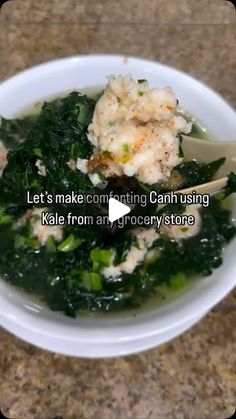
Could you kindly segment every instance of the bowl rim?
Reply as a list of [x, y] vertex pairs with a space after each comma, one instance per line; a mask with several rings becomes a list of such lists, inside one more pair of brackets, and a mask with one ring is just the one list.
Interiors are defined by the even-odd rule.
[[166, 69], [174, 73], [179, 74], [187, 78], [188, 80], [198, 84], [200, 88], [203, 87], [209, 92], [217, 98], [223, 105], [228, 107], [228, 110], [233, 112], [236, 116], [236, 111], [232, 105], [228, 101], [224, 99], [222, 95], [202, 81], [201, 79], [173, 66], [157, 61], [132, 55], [112, 54], [99, 53], [95, 54], [87, 54], [75, 55], [53, 59], [30, 66], [4, 79], [0, 82], [0, 86], [1, 90], [8, 87], [8, 83], [17, 83], [20, 78], [26, 77], [31, 73], [32, 75], [36, 73], [41, 70], [46, 70], [51, 66], [67, 64], [78, 63], [84, 60], [104, 60], [108, 59], [119, 60], [127, 60], [131, 62], [139, 64], [143, 64], [158, 65], [159, 68]]

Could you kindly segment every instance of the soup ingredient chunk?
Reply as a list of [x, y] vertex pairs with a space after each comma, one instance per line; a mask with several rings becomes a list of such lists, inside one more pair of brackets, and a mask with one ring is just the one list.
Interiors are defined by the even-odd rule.
[[[183, 161], [179, 151], [180, 143], [178, 134], [191, 132], [191, 123], [187, 122], [184, 117], [175, 115], [177, 101], [170, 88], [150, 88], [148, 82], [144, 80], [135, 81], [130, 75], [108, 77], [108, 83], [103, 95], [96, 104], [92, 122], [88, 128], [88, 138], [95, 148], [94, 152], [87, 164], [83, 163], [83, 171], [88, 173], [92, 171], [102, 173], [105, 177], [120, 176], [135, 176], [142, 182], [148, 184], [163, 183], [167, 181], [173, 168]], [[82, 168], [79, 160], [77, 167]], [[95, 178], [98, 183], [99, 178]]]

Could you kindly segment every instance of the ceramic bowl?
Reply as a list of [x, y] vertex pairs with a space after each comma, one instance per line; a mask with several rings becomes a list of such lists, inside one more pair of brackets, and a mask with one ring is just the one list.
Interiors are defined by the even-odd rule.
[[[82, 357], [101, 357], [118, 356], [133, 353], [159, 345], [180, 334], [194, 324], [233, 289], [236, 282], [236, 265], [235, 261], [236, 239], [225, 250], [223, 265], [208, 277], [200, 278], [180, 294], [163, 304], [127, 314], [79, 316], [75, 319], [68, 318], [60, 313], [56, 313], [37, 303], [28, 295], [24, 295], [4, 282], [0, 280], [0, 324], [15, 335], [31, 343], [55, 352]], [[171, 86], [182, 106], [203, 123], [216, 139], [234, 140], [236, 131], [236, 113], [218, 94], [200, 82], [180, 71], [158, 63], [136, 58], [107, 55], [92, 55], [88, 56], [77, 56], [58, 60], [39, 65], [23, 72], [0, 84], [0, 115], [7, 117], [15, 116], [39, 100], [56, 96], [68, 91], [104, 86], [106, 82], [106, 76], [112, 74], [125, 74], [130, 73], [136, 78], [148, 79], [151, 86]]]

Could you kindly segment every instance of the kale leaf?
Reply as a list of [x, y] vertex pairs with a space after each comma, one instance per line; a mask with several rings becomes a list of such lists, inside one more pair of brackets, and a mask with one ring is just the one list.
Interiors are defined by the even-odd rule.
[[221, 199], [224, 199], [233, 193], [236, 193], [236, 174], [235, 172], [231, 172], [228, 176], [228, 181], [226, 186], [222, 194]]
[[[52, 193], [65, 193], [68, 191], [74, 190], [78, 193], [92, 192], [92, 185], [88, 177], [83, 174], [79, 171], [73, 171], [68, 165], [69, 160], [79, 157], [86, 158], [92, 153], [92, 145], [87, 139], [86, 135], [88, 123], [91, 121], [96, 101], [73, 91], [69, 96], [48, 103], [44, 103], [40, 114], [25, 141], [21, 143], [13, 150], [8, 153], [8, 163], [3, 173], [1, 184], [4, 190], [14, 194], [22, 205], [26, 189], [36, 193], [46, 190]], [[36, 165], [38, 159], [45, 168], [47, 176], [41, 176]]]
[[15, 148], [19, 143], [25, 140], [28, 134], [33, 126], [35, 122], [36, 118], [35, 116], [28, 116], [21, 119], [6, 119], [0, 116], [0, 138], [3, 142], [6, 148], [9, 149]]
[[181, 187], [181, 189], [198, 185], [209, 182], [211, 181], [216, 173], [219, 169], [225, 162], [225, 158], [220, 158], [220, 159], [213, 161], [209, 163], [199, 163], [195, 160], [182, 163], [174, 168], [174, 170], [178, 171], [181, 176], [183, 180]]
[[222, 262], [222, 246], [230, 241], [236, 235], [236, 227], [232, 224], [230, 211], [221, 209], [219, 202], [214, 198], [212, 198], [210, 207], [201, 210], [202, 225], [200, 233], [198, 235], [183, 241], [181, 245], [173, 241], [168, 240], [164, 236], [157, 242], [157, 246], [161, 251], [161, 257], [148, 266], [147, 271], [150, 275], [156, 275], [159, 282], [169, 282], [171, 276], [179, 272], [183, 272], [189, 276], [198, 274], [209, 275], [213, 269], [219, 266]]

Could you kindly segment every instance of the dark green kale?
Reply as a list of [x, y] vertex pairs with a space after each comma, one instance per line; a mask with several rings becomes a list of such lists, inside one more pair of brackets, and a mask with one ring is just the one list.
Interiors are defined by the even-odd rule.
[[181, 189], [198, 185], [205, 183], [210, 182], [219, 169], [225, 162], [225, 158], [221, 158], [213, 162], [207, 163], [199, 163], [193, 160], [192, 161], [184, 162], [174, 168], [174, 170], [178, 172], [182, 176], [183, 181], [181, 185]]
[[189, 276], [201, 274], [204, 275], [209, 275], [213, 269], [218, 267], [222, 262], [222, 248], [224, 244], [229, 242], [236, 235], [236, 227], [232, 224], [230, 211], [222, 209], [219, 202], [212, 197], [211, 204], [208, 208], [202, 209], [201, 213], [202, 219], [202, 225], [200, 233], [198, 235], [183, 241], [181, 245], [164, 237], [160, 239], [159, 244], [157, 244], [162, 252], [161, 257], [148, 266], [147, 271], [150, 274], [156, 274], [161, 282], [169, 282], [171, 277], [177, 273], [182, 272]]
[[231, 172], [228, 176], [228, 181], [226, 186], [223, 192], [218, 194], [217, 198], [220, 200], [222, 200], [224, 199], [233, 193], [236, 193], [236, 174], [235, 172]]
[[3, 142], [6, 148], [9, 149], [15, 148], [19, 143], [25, 140], [30, 131], [34, 124], [37, 117], [33, 116], [28, 116], [21, 119], [6, 119], [0, 116], [0, 138]]
[[124, 274], [115, 278], [105, 279], [101, 274], [101, 268], [107, 264], [111, 256], [110, 248], [115, 247], [116, 251], [116, 264], [122, 261], [131, 245], [138, 245], [130, 233], [120, 231], [119, 235], [104, 234], [93, 228], [65, 228], [66, 239], [59, 246], [55, 246], [50, 242], [44, 246], [38, 247], [37, 241], [31, 237], [27, 227], [22, 227], [15, 237], [15, 231], [8, 229], [6, 225], [0, 227], [0, 235], [4, 235], [5, 241], [0, 243], [0, 272], [6, 280], [26, 291], [39, 295], [53, 310], [60, 310], [73, 317], [79, 309], [83, 309], [109, 311], [139, 306], [165, 284], [167, 291], [185, 286], [185, 276], [190, 277], [194, 275], [208, 275], [222, 263], [222, 248], [224, 244], [229, 242], [235, 234], [235, 228], [230, 221], [230, 212], [221, 208], [219, 202], [213, 198], [211, 207], [202, 210], [202, 229], [198, 236], [183, 241], [181, 245], [162, 235], [154, 244], [152, 250], [157, 251], [157, 256], [145, 266], [137, 267], [132, 274]]
[[[91, 121], [96, 101], [73, 91], [68, 97], [56, 100], [49, 103], [44, 103], [40, 114], [25, 141], [21, 143], [13, 150], [8, 153], [8, 164], [3, 173], [1, 187], [6, 191], [14, 195], [22, 206], [26, 190], [38, 193], [46, 190], [52, 193], [65, 193], [74, 190], [78, 193], [92, 192], [92, 185], [88, 177], [83, 174], [79, 171], [73, 171], [68, 165], [69, 161], [78, 157], [85, 158], [91, 154], [92, 150], [92, 145], [87, 139], [86, 135], [88, 123]], [[45, 168], [47, 176], [41, 176], [35, 162], [39, 161]]]
[[[159, 215], [164, 214], [181, 214], [185, 212], [186, 206], [184, 205], [180, 202], [176, 203], [171, 203], [166, 205], [162, 208], [157, 211], [157, 212]], [[180, 194], [177, 197], [179, 201], [180, 199]]]

